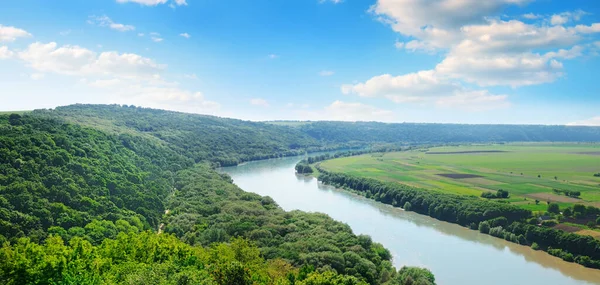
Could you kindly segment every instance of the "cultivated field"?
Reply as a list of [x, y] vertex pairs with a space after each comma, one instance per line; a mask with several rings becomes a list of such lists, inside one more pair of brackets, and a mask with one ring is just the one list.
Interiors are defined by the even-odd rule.
[[[507, 190], [510, 194], [509, 202], [532, 211], [546, 211], [548, 201], [558, 203], [562, 208], [576, 203], [600, 207], [600, 177], [592, 176], [600, 171], [600, 144], [551, 144], [532, 143], [523, 144], [476, 145], [432, 148], [427, 150], [420, 150], [380, 154], [373, 154], [329, 160], [321, 163], [324, 168], [336, 172], [343, 172], [355, 175], [402, 183], [416, 187], [451, 193], [480, 196], [483, 191]], [[554, 193], [553, 189], [580, 191], [582, 196], [576, 198]]]

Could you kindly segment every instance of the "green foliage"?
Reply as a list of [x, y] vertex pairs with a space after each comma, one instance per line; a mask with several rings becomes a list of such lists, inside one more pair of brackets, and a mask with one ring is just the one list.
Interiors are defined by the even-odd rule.
[[421, 268], [411, 267], [402, 267], [399, 271], [397, 276], [395, 278], [390, 284], [407, 285], [435, 285], [435, 279], [433, 274], [429, 270]]
[[295, 166], [295, 168], [296, 172], [300, 174], [309, 174], [314, 172], [313, 168], [309, 165], [305, 163], [301, 162]]
[[[309, 214], [299, 211], [285, 212], [270, 198], [244, 192], [232, 183], [231, 178], [214, 170], [214, 166], [235, 164], [242, 161], [290, 155], [321, 149], [319, 142], [290, 128], [226, 119], [130, 107], [77, 105], [52, 110], [37, 111], [25, 116], [0, 116], [0, 241], [12, 241], [3, 250], [1, 284], [288, 284], [302, 284], [313, 272], [305, 272], [304, 277], [296, 275], [296, 267], [313, 266], [315, 280], [329, 280], [335, 284], [378, 284], [388, 280], [395, 274], [389, 251], [367, 237], [354, 235], [349, 227], [322, 214]], [[185, 243], [166, 240], [154, 240], [155, 234], [139, 232], [158, 228], [163, 231], [173, 234]], [[177, 249], [183, 247], [200, 255], [156, 250], [149, 245]], [[61, 244], [62, 254], [54, 254], [54, 244]], [[245, 237], [259, 247], [250, 246], [237, 237]], [[210, 250], [187, 245], [202, 245]], [[128, 241], [139, 237], [147, 240]], [[157, 255], [143, 255], [157, 251]]]
[[268, 260], [280, 258], [288, 260], [296, 267], [311, 266], [319, 270], [333, 269], [340, 273], [354, 276], [371, 284], [377, 284], [381, 272], [393, 270], [390, 262], [391, 254], [379, 244], [373, 243], [369, 236], [355, 236], [348, 226], [335, 221], [323, 214], [310, 214], [298, 211], [286, 212], [279, 208], [271, 198], [245, 192], [229, 182], [230, 178], [211, 169], [208, 164], [199, 164], [192, 169], [180, 171], [175, 178], [177, 191], [169, 200], [167, 207], [171, 211], [166, 220], [165, 232], [175, 234], [187, 243], [208, 245], [214, 242], [226, 241], [231, 237], [244, 237], [256, 243], [262, 255]]
[[[545, 248], [554, 247], [561, 250], [560, 257], [567, 261], [574, 261], [579, 259], [589, 267], [600, 268], [600, 242], [592, 237], [570, 233], [548, 227], [537, 227], [537, 219], [531, 217], [531, 212], [507, 204], [484, 200], [474, 197], [436, 192], [423, 189], [418, 189], [395, 183], [384, 182], [369, 178], [363, 178], [340, 173], [331, 173], [319, 167], [320, 174], [319, 179], [325, 183], [350, 188], [356, 191], [363, 193], [368, 197], [378, 197], [378, 201], [388, 204], [402, 205], [403, 203], [410, 202], [414, 212], [428, 215], [437, 219], [468, 226], [474, 223], [479, 223], [479, 228], [484, 232], [489, 229], [488, 233], [493, 236], [524, 245], [535, 243]], [[572, 212], [583, 217], [588, 214], [596, 214], [600, 212], [597, 208], [574, 204]]]
[[[42, 241], [46, 236], [47, 230], [53, 227], [68, 229], [75, 227], [85, 228], [107, 237], [115, 237], [117, 232], [104, 233], [106, 229], [98, 230], [91, 227], [114, 228], [116, 222], [120, 220], [134, 226], [139, 230], [153, 228], [158, 225], [163, 206], [162, 202], [171, 188], [172, 175], [169, 169], [172, 161], [177, 160], [180, 165], [191, 165], [186, 159], [160, 146], [145, 143], [143, 139], [131, 138], [138, 146], [135, 150], [123, 146], [123, 139], [94, 130], [64, 123], [58, 120], [26, 116], [11, 116], [7, 125], [6, 117], [0, 117], [0, 231], [7, 238], [11, 239], [26, 236], [36, 241]], [[150, 152], [161, 152], [161, 161], [145, 154]], [[109, 222], [98, 225], [89, 225], [96, 220]], [[90, 240], [98, 244], [102, 240], [98, 236]]]
[[539, 250], [540, 248], [538, 244], [534, 242], [534, 243], [531, 244], [531, 248], [534, 250]]
[[393, 124], [373, 122], [312, 122], [297, 126], [298, 129], [316, 139], [335, 143], [348, 142], [387, 142], [396, 143], [400, 142], [421, 144], [426, 143], [451, 143], [474, 142], [502, 142], [551, 141], [559, 141], [563, 142], [576, 141], [600, 141], [600, 128], [561, 126], [519, 125], [471, 125], [449, 124], [421, 124], [409, 123]]
[[505, 190], [499, 189], [496, 193], [488, 192], [487, 191], [483, 192], [482, 192], [481, 196], [482, 198], [493, 199], [505, 199], [509, 197], [509, 192]]
[[550, 203], [549, 202], [547, 211], [551, 213], [557, 214], [560, 213], [560, 209], [558, 204], [554, 203]]
[[[259, 255], [258, 249], [246, 240], [236, 239], [227, 244], [216, 244], [208, 249], [190, 246], [169, 235], [160, 235], [150, 232], [121, 234], [114, 239], [106, 239], [99, 245], [95, 246], [82, 238], [74, 238], [66, 245], [60, 237], [54, 236], [50, 237], [41, 245], [32, 242], [26, 238], [20, 238], [13, 244], [5, 244], [0, 250], [0, 283], [9, 285], [46, 284], [222, 284], [290, 284], [287, 275], [296, 276], [296, 270], [281, 260], [277, 263], [267, 262]], [[280, 274], [270, 274], [274, 271]]]
[[35, 110], [35, 114], [64, 118], [72, 122], [97, 128], [112, 133], [126, 133], [135, 136], [142, 136], [159, 141], [178, 153], [190, 158], [195, 162], [210, 161], [223, 166], [234, 165], [246, 161], [304, 154], [307, 151], [327, 150], [323, 143], [291, 127], [208, 116], [175, 112], [130, 106], [108, 105], [84, 105], [79, 104], [62, 107], [58, 107], [53, 111]]
[[564, 190], [557, 189], [553, 189], [553, 192], [560, 195], [561, 194], [563, 194], [570, 197], [577, 198], [581, 195], [581, 193], [580, 191]]
[[489, 222], [485, 221], [479, 223], [479, 228], [478, 228], [481, 233], [489, 234], [490, 228], [491, 228]]

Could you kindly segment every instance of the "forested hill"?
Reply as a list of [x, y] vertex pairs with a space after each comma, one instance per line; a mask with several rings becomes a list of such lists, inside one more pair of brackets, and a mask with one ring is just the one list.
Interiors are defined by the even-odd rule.
[[383, 123], [373, 122], [336, 122], [322, 121], [290, 124], [303, 133], [321, 142], [339, 143], [358, 142], [381, 142], [396, 143], [400, 142], [416, 144], [427, 143], [454, 143], [471, 142], [475, 143], [490, 142], [594, 142], [600, 142], [600, 127], [568, 126], [522, 125], [476, 125], [454, 124]]
[[[270, 198], [247, 193], [235, 186], [227, 175], [217, 173], [213, 167], [215, 161], [225, 161], [224, 151], [231, 150], [233, 157], [249, 159], [258, 153], [278, 155], [275, 151], [286, 150], [285, 137], [266, 147], [257, 144], [283, 128], [255, 124], [265, 128], [252, 128], [253, 124], [225, 119], [221, 130], [215, 127], [220, 119], [215, 119], [203, 138], [194, 130], [186, 132], [187, 125], [175, 129], [178, 120], [155, 118], [147, 121], [152, 127], [161, 126], [158, 131], [137, 132], [135, 125], [155, 111], [143, 110], [136, 121], [132, 114], [118, 120], [118, 112], [109, 111], [103, 116], [87, 112], [67, 117], [67, 108], [59, 111], [40, 111], [29, 114], [0, 115], [0, 284], [241, 284], [413, 284], [416, 279], [422, 284], [435, 284], [430, 271], [406, 267], [398, 272], [392, 267], [390, 252], [366, 236], [356, 236], [348, 226], [323, 215], [300, 212], [285, 212]], [[220, 136], [231, 136], [248, 129], [235, 140], [219, 141]], [[189, 153], [206, 148], [206, 152], [190, 159]], [[204, 143], [186, 145], [189, 141], [180, 137], [200, 140]], [[90, 106], [99, 110], [120, 107]], [[208, 128], [198, 124], [197, 129]]]
[[295, 129], [283, 126], [202, 115], [175, 112], [130, 106], [108, 105], [84, 105], [78, 104], [63, 107], [59, 107], [53, 110], [37, 110], [32, 113], [36, 115], [63, 119], [69, 122], [91, 127], [124, 137], [131, 135], [136, 136], [143, 136], [160, 140], [167, 146], [197, 162], [206, 160], [218, 163], [223, 166], [234, 165], [245, 161], [301, 154], [307, 151], [325, 150], [324, 144], [305, 134]]

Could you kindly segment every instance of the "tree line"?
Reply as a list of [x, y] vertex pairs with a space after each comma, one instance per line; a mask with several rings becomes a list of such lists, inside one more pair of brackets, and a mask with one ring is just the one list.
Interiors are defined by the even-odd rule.
[[[352, 190], [374, 200], [397, 207], [405, 206], [405, 210], [414, 211], [437, 219], [462, 225], [506, 240], [525, 245], [533, 245], [550, 253], [558, 256], [567, 261], [576, 262], [585, 266], [595, 268], [600, 268], [600, 242], [592, 237], [580, 235], [537, 225], [537, 219], [532, 217], [532, 212], [509, 204], [485, 200], [472, 196], [464, 196], [453, 194], [441, 193], [424, 189], [418, 189], [395, 183], [378, 181], [374, 179], [357, 177], [341, 173], [330, 172], [317, 166], [320, 173], [319, 179], [324, 183]], [[582, 205], [576, 205], [578, 214], [582, 212], [587, 213], [587, 208]]]

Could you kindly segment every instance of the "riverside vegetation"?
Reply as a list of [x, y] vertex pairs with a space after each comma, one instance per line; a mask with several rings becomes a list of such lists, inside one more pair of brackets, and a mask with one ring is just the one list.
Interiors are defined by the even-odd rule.
[[[364, 147], [379, 144], [410, 145], [418, 142], [429, 143], [436, 140], [427, 129], [436, 125], [320, 122], [291, 125], [260, 123], [118, 105], [73, 105], [54, 109], [0, 115], [0, 275], [0, 283], [5, 284], [435, 284], [435, 278], [428, 270], [408, 267], [397, 270], [392, 267], [390, 252], [366, 236], [356, 236], [348, 226], [321, 214], [311, 214], [298, 211], [285, 212], [270, 198], [244, 192], [232, 183], [231, 178], [215, 171], [216, 167], [237, 164], [246, 161], [302, 154], [309, 151]], [[524, 139], [519, 135], [514, 136], [501, 126], [471, 127], [465, 125], [447, 125], [446, 141], [468, 140], [481, 141]], [[536, 126], [525, 126], [518, 131], [535, 140], [552, 139], [556, 136], [600, 141], [600, 130], [592, 128], [547, 128]], [[515, 211], [515, 220], [520, 218], [521, 212]], [[373, 129], [369, 136], [363, 136], [368, 129]], [[504, 130], [492, 136], [493, 130]], [[461, 136], [451, 135], [460, 130]]]
[[[600, 268], [600, 241], [590, 236], [575, 234], [552, 228], [556, 223], [550, 221], [543, 221], [540, 225], [540, 220], [529, 210], [503, 201], [483, 199], [477, 196], [444, 192], [439, 190], [429, 190], [398, 183], [402, 180], [390, 182], [379, 178], [368, 178], [369, 172], [356, 171], [356, 167], [367, 164], [346, 164], [353, 167], [352, 174], [339, 172], [340, 166], [340, 160], [332, 160], [325, 164], [308, 165], [309, 161], [316, 162], [324, 160], [321, 156], [308, 159], [302, 162], [307, 167], [315, 167], [319, 174], [318, 179], [324, 183], [347, 189], [377, 201], [429, 216], [444, 221], [454, 223], [523, 245], [530, 245], [535, 249], [542, 249], [553, 255], [570, 262], [576, 262], [587, 267]], [[558, 203], [548, 203], [547, 217], [571, 217], [595, 219], [600, 213], [600, 209], [595, 207], [576, 204], [571, 207], [565, 207], [561, 213]], [[509, 192], [505, 190], [500, 190], [496, 193], [483, 195], [484, 198], [505, 199], [509, 197]], [[388, 175], [406, 175], [401, 172], [393, 174], [388, 167]], [[381, 156], [371, 155], [371, 160], [378, 160]], [[356, 161], [356, 157], [342, 159], [348, 161]], [[369, 164], [372, 171], [378, 170]], [[331, 168], [338, 169], [335, 173]]]

